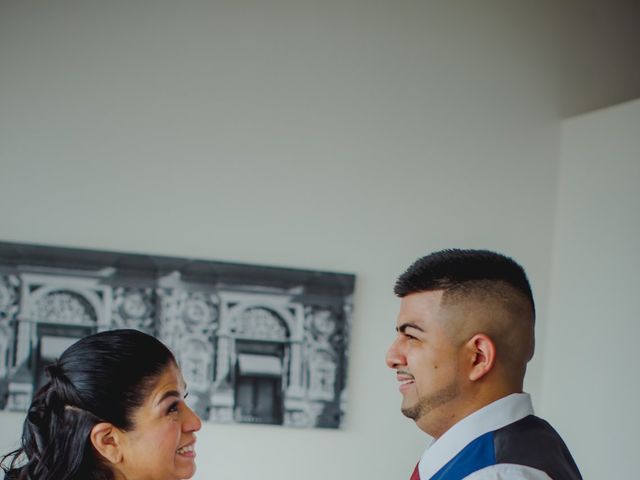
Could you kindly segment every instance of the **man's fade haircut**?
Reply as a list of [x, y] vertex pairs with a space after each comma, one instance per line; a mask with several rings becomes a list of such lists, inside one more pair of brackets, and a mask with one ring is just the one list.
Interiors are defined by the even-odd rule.
[[394, 289], [394, 293], [401, 298], [411, 294], [425, 291], [444, 290], [444, 298], [461, 294], [482, 291], [486, 293], [503, 293], [505, 285], [511, 287], [524, 296], [531, 308], [532, 319], [535, 319], [535, 306], [530, 285], [524, 270], [517, 262], [507, 256], [487, 250], [457, 249], [445, 249], [428, 255], [417, 260], [397, 279]]

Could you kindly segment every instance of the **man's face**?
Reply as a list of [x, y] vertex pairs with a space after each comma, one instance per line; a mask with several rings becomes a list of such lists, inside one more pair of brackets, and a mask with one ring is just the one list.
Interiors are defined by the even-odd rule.
[[401, 409], [404, 415], [415, 420], [418, 426], [428, 434], [437, 437], [447, 430], [455, 412], [453, 406], [460, 395], [461, 377], [459, 369], [459, 360], [460, 348], [456, 346], [445, 328], [446, 322], [451, 320], [446, 309], [441, 308], [442, 290], [410, 294], [402, 299], [396, 327], [397, 336], [387, 352], [386, 364], [397, 372], [397, 380], [402, 383], [399, 388], [403, 397]]

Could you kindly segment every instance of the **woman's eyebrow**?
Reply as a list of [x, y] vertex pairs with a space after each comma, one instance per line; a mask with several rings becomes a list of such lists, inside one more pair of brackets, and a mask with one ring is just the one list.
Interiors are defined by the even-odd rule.
[[171, 390], [166, 392], [161, 396], [157, 402], [157, 405], [161, 403], [166, 399], [170, 397], [175, 397], [180, 398], [182, 397], [180, 393], [175, 390]]

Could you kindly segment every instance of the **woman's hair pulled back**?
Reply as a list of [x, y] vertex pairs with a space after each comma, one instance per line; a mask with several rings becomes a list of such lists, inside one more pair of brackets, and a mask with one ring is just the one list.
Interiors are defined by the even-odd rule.
[[163, 344], [154, 337], [135, 330], [112, 330], [84, 337], [68, 348], [55, 363], [45, 368], [49, 381], [38, 390], [34, 396], [24, 423], [21, 447], [3, 458], [3, 464], [8, 479], [31, 480], [104, 480], [112, 478], [111, 472], [98, 458], [91, 445], [90, 434], [93, 427], [100, 422], [108, 422], [123, 430], [132, 430], [134, 410], [141, 406], [154, 381], [168, 365], [175, 362], [173, 355]]

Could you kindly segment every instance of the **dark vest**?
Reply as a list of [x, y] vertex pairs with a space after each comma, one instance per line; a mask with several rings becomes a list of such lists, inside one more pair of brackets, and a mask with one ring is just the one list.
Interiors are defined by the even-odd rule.
[[529, 415], [520, 420], [495, 431], [487, 433], [475, 439], [462, 450], [430, 479], [422, 480], [460, 480], [474, 472], [489, 466], [504, 463], [529, 466], [544, 472], [554, 480], [582, 480], [581, 475], [567, 447], [559, 435], [549, 423], [533, 415]]

